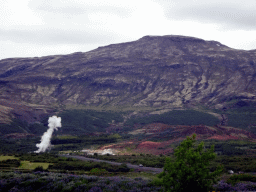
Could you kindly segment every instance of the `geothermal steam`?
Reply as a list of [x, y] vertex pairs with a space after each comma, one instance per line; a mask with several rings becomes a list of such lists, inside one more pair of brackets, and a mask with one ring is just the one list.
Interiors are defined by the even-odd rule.
[[51, 145], [50, 141], [52, 136], [52, 134], [54, 130], [58, 130], [57, 127], [61, 127], [61, 117], [53, 116], [51, 117], [49, 117], [48, 124], [49, 129], [44, 133], [41, 139], [41, 143], [40, 144], [36, 144], [36, 147], [40, 148], [34, 153], [36, 153], [45, 152]]

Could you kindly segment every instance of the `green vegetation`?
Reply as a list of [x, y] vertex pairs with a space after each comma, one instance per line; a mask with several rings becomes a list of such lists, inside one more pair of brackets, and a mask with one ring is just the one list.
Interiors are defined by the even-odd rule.
[[248, 174], [241, 174], [237, 175], [232, 175], [227, 181], [227, 183], [233, 184], [231, 185], [233, 186], [237, 183], [241, 181], [247, 181], [256, 182], [256, 177]]
[[[58, 133], [61, 134], [69, 134], [78, 135], [95, 132], [104, 132], [105, 130], [113, 120], [116, 122], [122, 122], [123, 120], [121, 113], [107, 111], [101, 112], [90, 110], [66, 110], [57, 115], [61, 117], [62, 123], [62, 127]], [[48, 128], [48, 117], [46, 117], [39, 123], [29, 124], [25, 121], [18, 119], [13, 119], [11, 124], [0, 124], [0, 131], [2, 135], [14, 133], [26, 133], [38, 135], [42, 135]]]
[[37, 150], [36, 144], [39, 143], [40, 143], [40, 137], [32, 137], [30, 138], [12, 139], [11, 137], [10, 139], [4, 138], [0, 138], [0, 154], [12, 154], [25, 153], [32, 152]]
[[104, 169], [108, 172], [129, 172], [130, 170], [125, 163], [119, 166], [115, 165], [111, 165], [107, 163], [97, 162], [92, 162], [79, 160], [71, 158], [61, 157], [54, 153], [31, 153], [29, 154], [24, 154], [16, 155], [16, 159], [18, 157], [21, 162], [21, 166], [18, 168], [26, 169], [30, 169], [32, 170], [37, 168], [38, 167], [43, 167], [44, 170], [52, 170], [65, 172], [66, 171], [79, 171], [88, 172], [95, 168], [100, 169]]
[[51, 142], [54, 146], [52, 149], [52, 151], [58, 151], [77, 150], [81, 150], [86, 147], [89, 147], [93, 145], [100, 145], [112, 143], [116, 143], [122, 137], [117, 134], [111, 135], [101, 134], [103, 135], [97, 136], [90, 136], [86, 135], [76, 136], [72, 136], [58, 137], [60, 136], [54, 137], [52, 138]]
[[105, 130], [113, 120], [117, 122], [121, 122], [123, 121], [123, 117], [120, 113], [110, 112], [100, 112], [89, 110], [68, 110], [59, 114], [58, 116], [60, 116], [62, 121], [62, 127], [59, 131], [63, 134], [69, 134], [78, 135], [95, 132], [104, 132]]
[[219, 179], [217, 177], [222, 173], [223, 169], [222, 167], [218, 166], [217, 170], [212, 173], [208, 173], [211, 171], [206, 167], [209, 165], [209, 161], [215, 158], [217, 156], [214, 152], [214, 145], [210, 150], [206, 152], [202, 152], [204, 143], [202, 141], [196, 150], [192, 148], [196, 135], [194, 134], [192, 138], [187, 137], [175, 151], [174, 155], [178, 158], [176, 160], [173, 164], [170, 159], [171, 158], [166, 158], [166, 162], [164, 167], [164, 171], [158, 177], [163, 179], [158, 182], [162, 183], [166, 191], [206, 191], [213, 190], [212, 184], [216, 184]]
[[[250, 144], [246, 145], [235, 143], [224, 142], [216, 141], [209, 141], [208, 139], [207, 143], [211, 143], [215, 145], [215, 152], [216, 150], [219, 154], [224, 155], [234, 156], [239, 155], [246, 155], [248, 152], [245, 150], [238, 148], [242, 146], [247, 146], [249, 149]], [[207, 144], [208, 149], [209, 148], [209, 144]], [[253, 144], [251, 144], [251, 146], [256, 146]]]
[[22, 133], [30, 131], [28, 129], [28, 125], [26, 121], [22, 121], [18, 119], [12, 119], [12, 122], [9, 124], [2, 124], [0, 125], [0, 129], [2, 134], [18, 133]]
[[[166, 157], [162, 155], [161, 156], [140, 154], [141, 155], [135, 155], [135, 154], [131, 156], [129, 155], [116, 156], [108, 155], [100, 155], [95, 158], [99, 159], [104, 160], [117, 162], [124, 163], [129, 163], [137, 165], [141, 164], [147, 167], [156, 167], [161, 168], [164, 166], [165, 160]], [[96, 157], [94, 156], [86, 156], [89, 157], [94, 158]]]
[[18, 159], [18, 158], [14, 156], [10, 156], [6, 155], [5, 157], [5, 155], [1, 155], [0, 157], [0, 161], [8, 160], [13, 159]]
[[21, 161], [21, 164], [19, 168], [24, 169], [34, 169], [40, 166], [44, 168], [42, 169], [47, 169], [50, 164], [48, 163], [41, 163], [43, 162], [38, 163], [32, 162], [32, 163], [29, 161]]
[[235, 100], [237, 99], [233, 100], [232, 99], [230, 100], [231, 104], [225, 112], [224, 112], [220, 110], [213, 110], [217, 113], [221, 114], [225, 113], [228, 118], [228, 126], [230, 126], [244, 129], [248, 129], [255, 134], [256, 134], [256, 103], [254, 102], [248, 103], [243, 101]]
[[0, 161], [0, 167], [19, 167], [21, 164], [20, 160], [14, 159], [6, 159], [8, 160], [4, 160]]
[[155, 122], [167, 124], [172, 125], [201, 125], [199, 124], [211, 126], [216, 125], [219, 123], [219, 119], [214, 116], [207, 113], [205, 113], [193, 110], [174, 110], [169, 112], [158, 115], [152, 115], [144, 117], [136, 118], [132, 118], [128, 120], [125, 124], [126, 125], [133, 126], [135, 123], [140, 124], [144, 124], [155, 123]]
[[19, 119], [12, 119], [12, 122], [9, 124], [0, 124], [0, 131], [2, 135], [14, 133], [26, 133], [42, 135], [47, 129], [47, 127], [42, 124], [37, 123], [29, 125], [26, 121], [23, 121]]

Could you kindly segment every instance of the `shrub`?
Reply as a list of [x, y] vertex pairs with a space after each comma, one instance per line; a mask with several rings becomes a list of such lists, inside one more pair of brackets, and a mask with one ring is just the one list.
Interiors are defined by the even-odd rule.
[[234, 185], [240, 181], [247, 181], [256, 182], [256, 177], [248, 174], [241, 174], [239, 175], [234, 175], [230, 177], [227, 181], [227, 183]]
[[188, 137], [181, 144], [175, 151], [174, 155], [178, 158], [172, 163], [170, 158], [166, 158], [166, 162], [164, 166], [164, 170], [159, 176], [159, 178], [162, 178], [162, 183], [166, 191], [207, 191], [215, 189], [211, 185], [216, 184], [219, 179], [217, 177], [223, 172], [223, 168], [220, 166], [218, 166], [216, 171], [212, 173], [209, 173], [209, 169], [205, 167], [209, 165], [209, 160], [215, 159], [216, 155], [214, 152], [214, 146], [212, 146], [210, 150], [206, 152], [202, 152], [204, 143], [202, 141], [196, 149], [191, 148], [195, 140], [196, 135], [194, 134], [192, 139]]
[[44, 171], [43, 167], [41, 166], [39, 166], [35, 168], [34, 171], [34, 172], [41, 171], [41, 172]]

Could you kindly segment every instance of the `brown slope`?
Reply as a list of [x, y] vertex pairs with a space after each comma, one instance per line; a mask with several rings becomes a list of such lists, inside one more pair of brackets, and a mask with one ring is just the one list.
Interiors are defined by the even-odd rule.
[[[133, 134], [136, 139], [137, 134], [138, 135], [142, 134], [143, 139], [140, 140], [134, 139], [116, 144], [113, 144], [102, 147], [101, 149], [108, 149], [108, 148], [120, 150], [125, 150], [129, 148], [133, 150], [131, 152], [127, 151], [126, 153], [143, 153], [156, 154], [154, 155], [173, 153], [173, 149], [170, 144], [172, 144], [183, 141], [187, 136], [190, 137], [195, 133], [197, 135], [196, 140], [202, 141], [213, 139], [222, 141], [237, 140], [244, 140], [252, 142], [256, 142], [256, 135], [252, 133], [245, 130], [231, 127], [223, 126], [215, 126], [213, 127], [201, 125], [190, 126], [178, 125], [168, 125], [160, 123], [154, 123], [143, 126], [131, 132], [128, 134]], [[153, 140], [151, 139], [158, 140], [155, 142], [149, 140]]]
[[118, 110], [128, 108], [135, 110], [140, 110], [144, 107], [152, 111], [158, 108], [167, 109], [193, 107], [199, 104], [214, 107], [224, 107], [226, 101], [233, 99], [248, 101], [255, 101], [256, 89], [256, 73], [255, 69], [256, 57], [256, 50], [247, 51], [232, 49], [218, 42], [189, 37], [168, 35], [169, 36], [146, 36], [136, 41], [105, 46], [85, 53], [80, 52], [72, 54], [30, 58], [18, 58], [4, 59], [0, 61], [0, 100], [6, 101], [15, 100], [23, 105], [32, 107], [32, 113], [36, 112], [31, 104], [49, 107], [62, 107], [77, 106], [92, 107]]

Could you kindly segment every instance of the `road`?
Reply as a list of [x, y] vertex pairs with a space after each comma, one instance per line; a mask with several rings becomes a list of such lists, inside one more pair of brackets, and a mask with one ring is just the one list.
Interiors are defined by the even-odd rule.
[[[160, 173], [164, 170], [161, 168], [145, 167], [139, 167], [138, 165], [134, 165], [129, 163], [126, 163], [127, 167], [128, 167], [135, 170], [136, 171], [145, 172]], [[103, 160], [96, 159], [92, 158], [88, 158], [83, 156], [73, 155], [61, 155], [59, 156], [74, 158], [85, 161], [103, 162], [104, 162], [114, 165], [121, 165], [122, 163], [115, 162]]]

